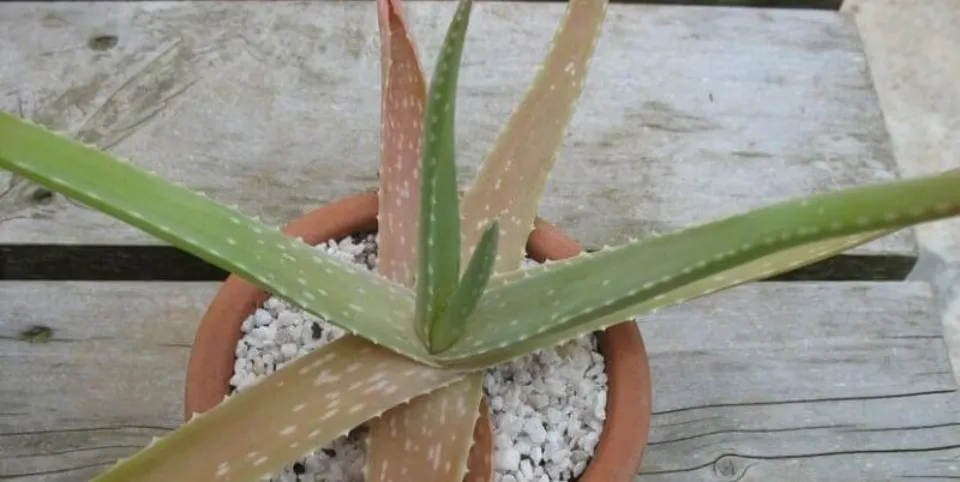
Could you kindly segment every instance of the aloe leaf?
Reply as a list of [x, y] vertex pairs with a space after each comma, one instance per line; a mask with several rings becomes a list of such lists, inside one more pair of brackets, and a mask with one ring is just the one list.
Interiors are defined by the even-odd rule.
[[477, 367], [503, 362], [516, 356], [610, 326], [650, 311], [805, 265], [909, 226], [960, 214], [960, 170], [937, 176], [855, 188], [777, 204], [664, 236], [646, 239], [619, 247], [533, 268], [528, 274], [486, 290], [461, 341], [437, 359], [449, 365]]
[[417, 266], [418, 219], [420, 212], [420, 180], [419, 175], [422, 140], [422, 124], [426, 94], [426, 84], [415, 45], [402, 14], [401, 0], [377, 0], [378, 18], [381, 40], [382, 79], [381, 110], [381, 161], [379, 175], [378, 271], [385, 277], [406, 287], [413, 287]]
[[608, 0], [570, 0], [563, 20], [556, 33], [550, 50], [532, 86], [505, 126], [462, 201], [464, 243], [461, 248], [464, 258], [481, 235], [482, 228], [496, 218], [501, 224], [500, 256], [494, 271], [500, 273], [517, 269], [524, 256], [527, 239], [531, 231], [545, 185], [583, 87], [589, 64], [601, 31]]
[[419, 249], [419, 273], [417, 283], [416, 320], [426, 341], [430, 339], [429, 330], [456, 287], [460, 274], [460, 226], [459, 203], [455, 155], [455, 106], [459, 67], [472, 4], [472, 0], [460, 0], [441, 48], [431, 83], [425, 118], [426, 123], [422, 165]]
[[443, 312], [436, 320], [431, 330], [430, 349], [431, 354], [441, 352], [449, 348], [458, 341], [466, 329], [466, 325], [470, 315], [476, 307], [492, 274], [497, 252], [499, 229], [498, 223], [494, 221], [487, 229], [481, 239], [457, 288]]
[[412, 400], [404, 408], [402, 415], [386, 416], [371, 423], [365, 482], [387, 482], [394, 480], [445, 482], [462, 482], [466, 473], [468, 456], [473, 443], [474, 428], [478, 418], [483, 389], [484, 374], [478, 371], [451, 385]]
[[429, 362], [429, 355], [411, 327], [392, 323], [392, 319], [412, 319], [414, 311], [413, 292], [355, 265], [335, 258], [244, 215], [205, 196], [114, 158], [107, 153], [56, 134], [5, 112], [0, 112], [0, 167], [14, 172], [140, 229], [219, 267], [250, 280], [264, 289], [348, 330], [418, 360]]
[[246, 388], [211, 410], [195, 417], [184, 425], [95, 478], [94, 482], [171, 482], [206, 482], [216, 480], [248, 481], [276, 473], [285, 466], [326, 444], [392, 407], [424, 394], [443, 388], [465, 377], [466, 373], [429, 367], [372, 344], [361, 338], [348, 335], [306, 354], [250, 387]]

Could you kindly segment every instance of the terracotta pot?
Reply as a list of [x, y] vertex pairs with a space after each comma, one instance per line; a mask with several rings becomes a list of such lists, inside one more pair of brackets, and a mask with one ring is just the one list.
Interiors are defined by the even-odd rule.
[[[631, 482], [637, 473], [647, 441], [651, 412], [651, 383], [647, 355], [638, 327], [634, 322], [626, 322], [609, 328], [599, 335], [599, 346], [605, 360], [608, 388], [605, 424], [594, 455], [578, 482]], [[229, 381], [233, 374], [236, 346], [240, 339], [242, 322], [270, 296], [254, 285], [231, 274], [213, 299], [198, 328], [188, 364], [186, 381], [184, 416], [186, 421], [192, 413], [202, 413], [218, 405], [230, 390]], [[367, 193], [338, 200], [309, 213], [286, 226], [283, 231], [313, 245], [361, 232], [375, 232], [377, 224], [378, 201], [375, 193]], [[581, 247], [551, 224], [538, 219], [528, 242], [528, 255], [539, 261], [567, 258], [579, 254]], [[470, 456], [468, 481], [492, 481], [494, 440], [489, 412], [485, 403], [474, 434], [476, 442]]]

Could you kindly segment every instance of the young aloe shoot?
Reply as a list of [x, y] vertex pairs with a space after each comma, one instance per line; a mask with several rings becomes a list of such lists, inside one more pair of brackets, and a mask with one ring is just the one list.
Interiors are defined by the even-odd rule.
[[440, 353], [450, 348], [460, 339], [467, 327], [466, 323], [477, 306], [492, 274], [497, 253], [499, 232], [498, 222], [494, 220], [484, 232], [480, 240], [461, 281], [442, 314], [438, 317], [431, 332], [431, 340], [430, 352], [435, 353]]

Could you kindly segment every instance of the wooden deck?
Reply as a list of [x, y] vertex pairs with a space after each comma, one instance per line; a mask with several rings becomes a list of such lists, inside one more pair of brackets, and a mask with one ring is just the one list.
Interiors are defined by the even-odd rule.
[[[4, 4], [0, 9], [0, 107], [78, 136], [277, 224], [342, 195], [375, 187], [379, 101], [376, 18], [370, 1], [282, 3], [216, 3]], [[851, 19], [828, 10], [613, 4], [587, 87], [543, 203], [543, 214], [590, 248], [682, 227], [785, 198], [899, 176], [856, 26]], [[745, 286], [658, 313], [641, 321], [654, 375], [654, 421], [641, 481], [842, 481], [947, 480], [960, 477], [960, 400], [928, 284], [890, 280], [903, 276], [918, 249], [911, 232], [903, 232], [859, 248], [805, 273], [806, 281], [775, 281]], [[217, 286], [218, 274], [118, 222], [2, 172], [0, 195], [0, 481], [84, 481], [179, 423], [185, 365], [196, 324]], [[470, 176], [528, 82], [564, 9], [563, 3], [479, 2], [464, 57], [458, 132], [464, 176]], [[426, 68], [431, 67], [454, 3], [418, 1], [407, 4]], [[37, 325], [51, 329], [50, 339], [27, 341], [22, 334]]]

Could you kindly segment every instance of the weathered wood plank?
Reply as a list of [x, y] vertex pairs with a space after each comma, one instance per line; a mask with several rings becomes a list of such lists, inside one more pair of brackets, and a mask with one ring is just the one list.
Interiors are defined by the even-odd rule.
[[[925, 283], [764, 283], [745, 286], [657, 314], [641, 322], [654, 372], [656, 416], [641, 481], [688, 481], [773, 480], [789, 482], [852, 480], [897, 480], [908, 476], [955, 477], [960, 452], [960, 403], [936, 320], [931, 316], [931, 295]], [[83, 480], [180, 422], [183, 371], [196, 322], [217, 285], [180, 283], [6, 283], [0, 283], [0, 368], [0, 476], [21, 482]], [[50, 342], [33, 344], [16, 340], [18, 332], [37, 323], [54, 329]]]
[[898, 480], [924, 476], [933, 479], [960, 476], [960, 400], [928, 286], [923, 283], [847, 283], [825, 284], [792, 283], [754, 286], [678, 307], [641, 323], [649, 348], [655, 385], [655, 417], [643, 480], [782, 481]]
[[[378, 37], [373, 2], [193, 3], [5, 4], [0, 22], [0, 106], [75, 135], [277, 224], [336, 197], [375, 188], [379, 113]], [[896, 169], [855, 26], [836, 12], [612, 4], [586, 90], [545, 196], [542, 213], [589, 247], [690, 225], [771, 202], [854, 184], [895, 178]], [[482, 2], [477, 5], [461, 77], [459, 151], [465, 179], [471, 177], [509, 113], [522, 96], [564, 10], [564, 3]], [[8, 177], [0, 179], [0, 243], [138, 244], [157, 242], [133, 229]], [[416, 0], [407, 5], [427, 69], [431, 68], [454, 3]], [[857, 250], [861, 253], [914, 254], [913, 238], [906, 231]], [[87, 48], [89, 37], [115, 34], [119, 43], [106, 51]]]

